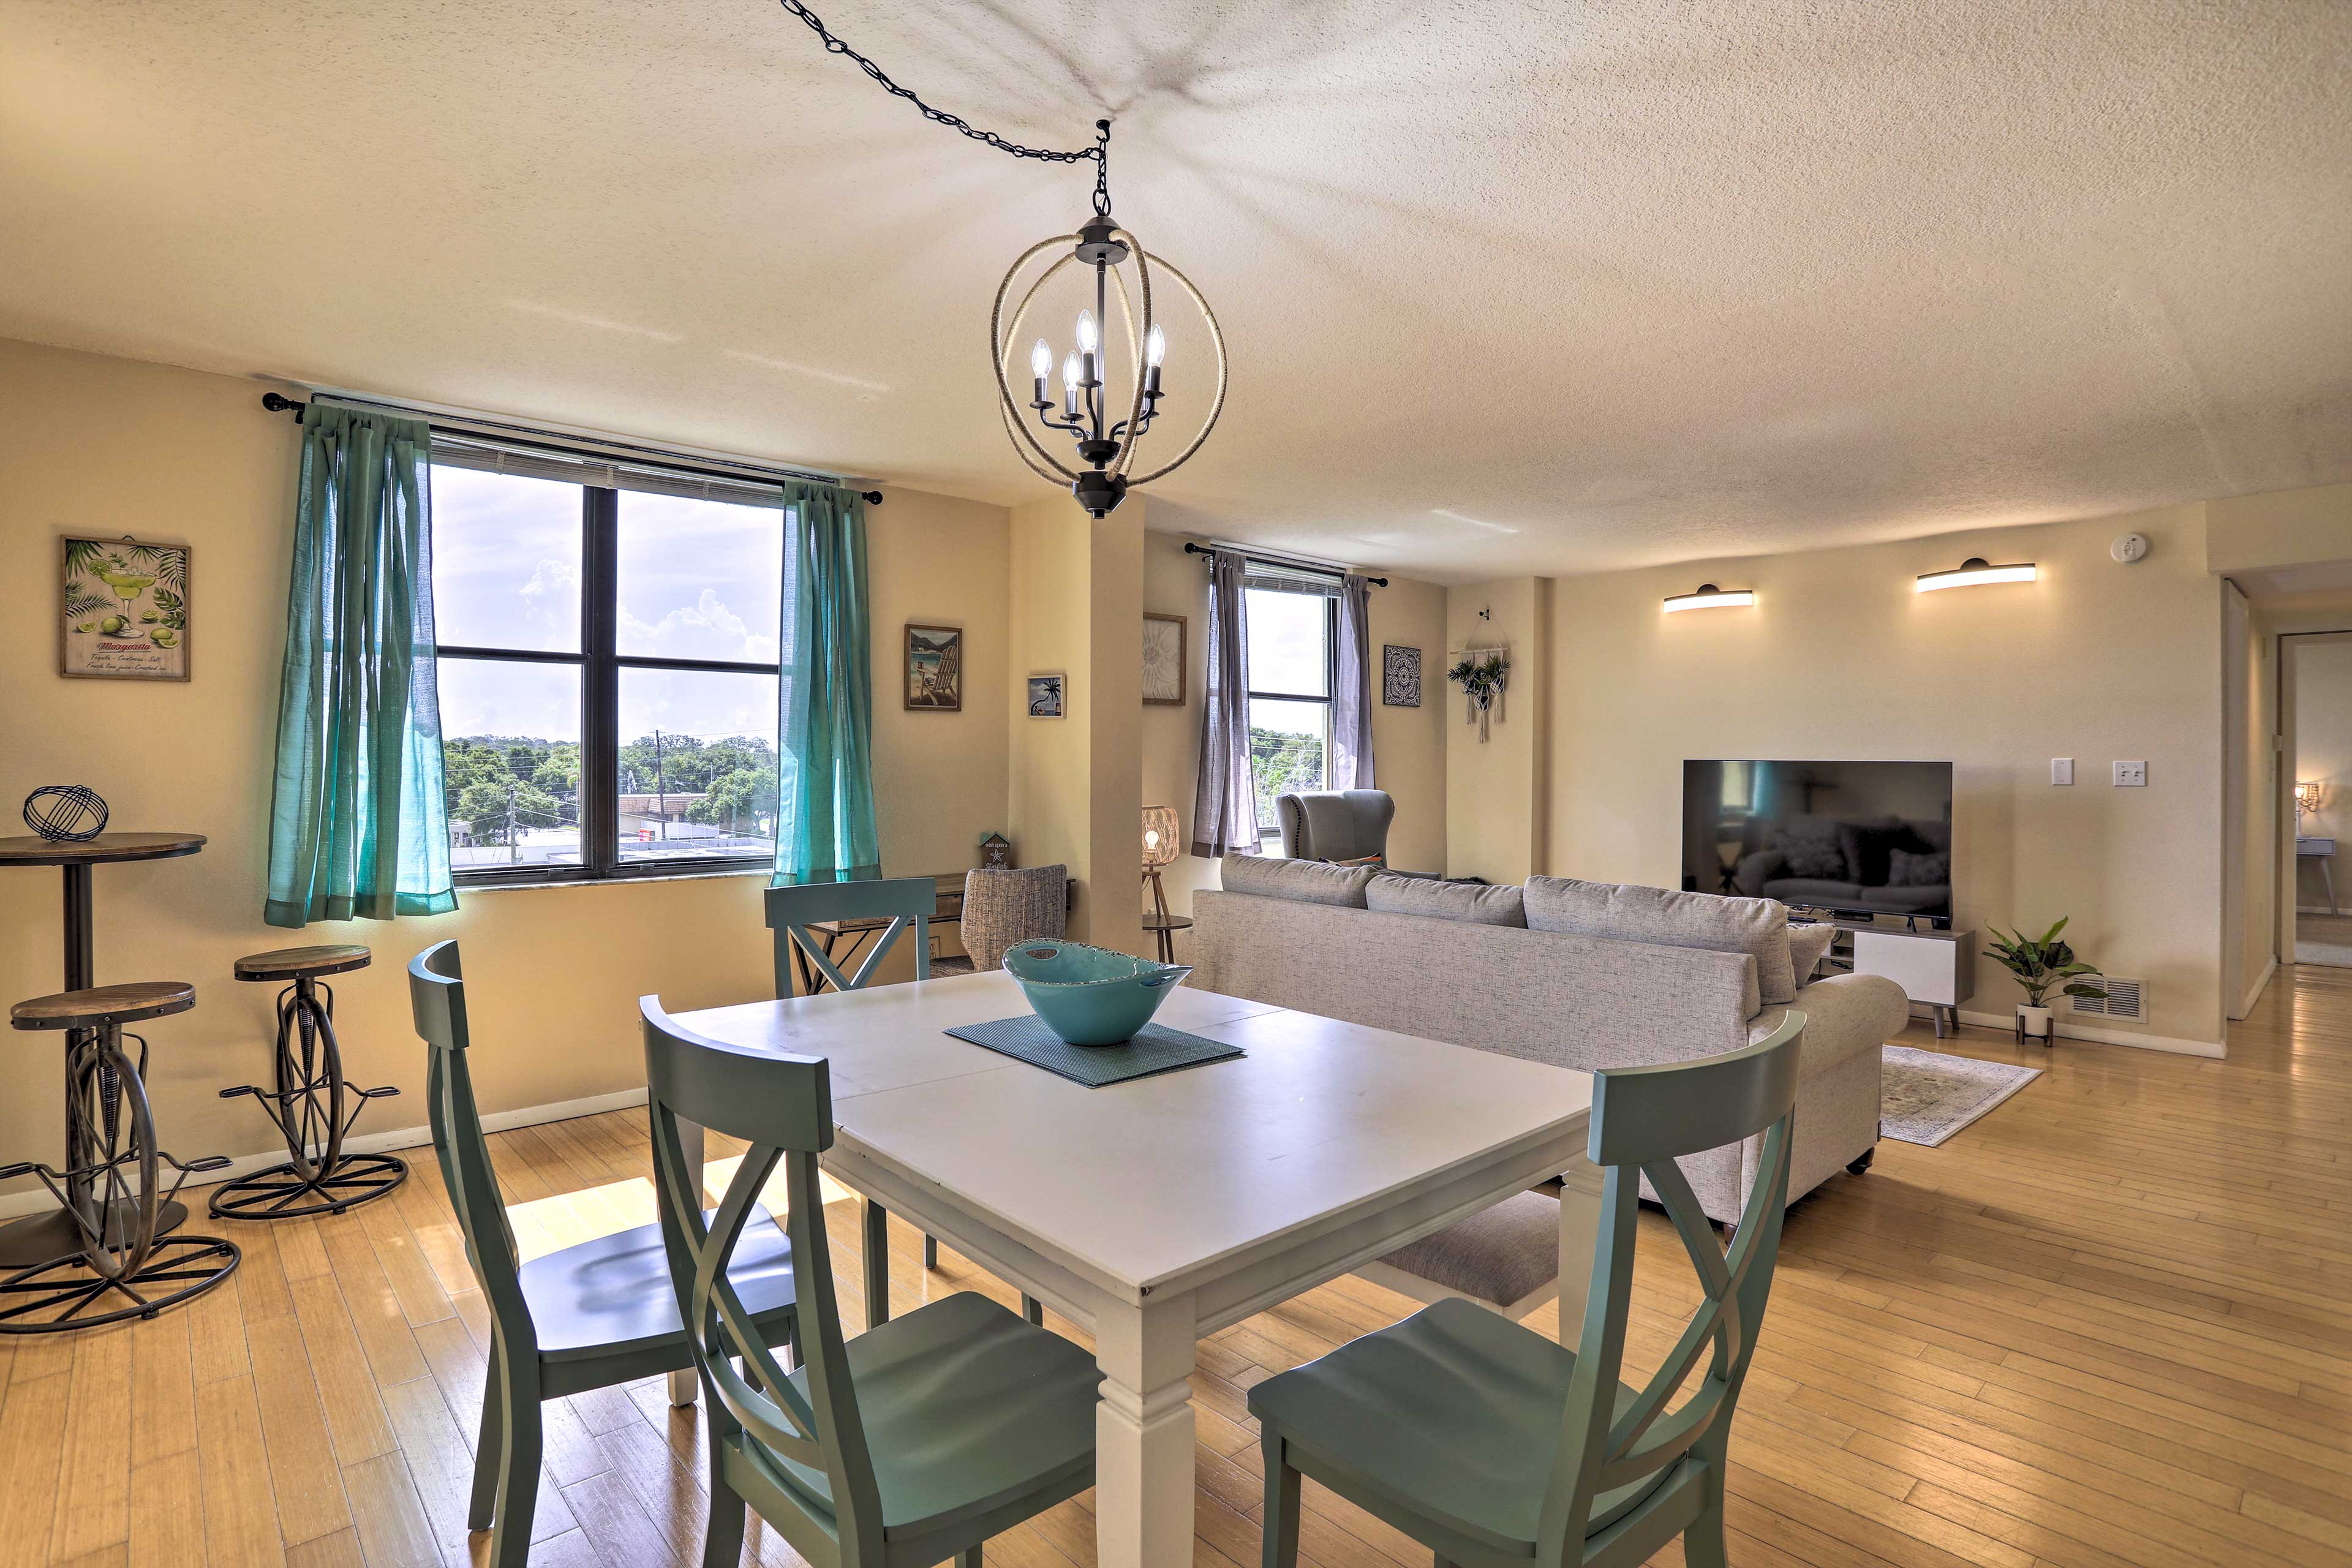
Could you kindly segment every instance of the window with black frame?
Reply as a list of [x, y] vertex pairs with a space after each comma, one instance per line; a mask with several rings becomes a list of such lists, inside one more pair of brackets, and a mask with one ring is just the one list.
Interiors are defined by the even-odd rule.
[[459, 882], [583, 879], [770, 864], [775, 830], [778, 659], [782, 514], [777, 490], [752, 482], [436, 437], [433, 485], [438, 667], [453, 863]]
[[1336, 636], [1337, 582], [1252, 562], [1244, 581], [1250, 746], [1255, 773], [1256, 816], [1262, 839], [1278, 837], [1279, 825], [1274, 801], [1282, 794], [1325, 789], [1329, 777]]

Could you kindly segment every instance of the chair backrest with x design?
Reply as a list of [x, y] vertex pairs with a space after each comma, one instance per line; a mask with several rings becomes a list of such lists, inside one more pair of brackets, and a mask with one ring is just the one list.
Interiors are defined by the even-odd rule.
[[[1745, 1049], [1695, 1061], [1600, 1071], [1595, 1077], [1588, 1156], [1607, 1173], [1594, 1270], [1555, 1465], [1540, 1518], [1538, 1563], [1580, 1562], [1590, 1521], [1625, 1488], [1647, 1488], [1661, 1473], [1687, 1460], [1722, 1466], [1737, 1402], [1769, 1297], [1782, 1228], [1804, 1015], [1792, 1009], [1769, 1037]], [[1703, 1300], [1654, 1375], [1621, 1409], [1619, 1389], [1634, 1259], [1638, 1198], [1644, 1174], [1663, 1203], [1699, 1277]], [[1759, 1168], [1727, 1256], [1675, 1159], [1739, 1142], [1764, 1133]], [[1670, 1406], [1705, 1355], [1705, 1371], [1680, 1406]]]
[[[742, 1493], [801, 1553], [818, 1564], [878, 1563], [884, 1559], [882, 1514], [873, 1466], [851, 1381], [827, 1241], [817, 1157], [834, 1137], [827, 1059], [744, 1050], [696, 1034], [669, 1017], [654, 996], [642, 999], [660, 1221], [694, 1357], [707, 1394], [715, 1439], [766, 1486]], [[786, 1182], [786, 1226], [794, 1258], [806, 1395], [775, 1361], [729, 1279], [728, 1264], [764, 1185], [781, 1164]], [[719, 1206], [706, 1222], [680, 1132], [681, 1119], [750, 1143]], [[736, 1357], [757, 1376], [756, 1387], [737, 1370]]]
[[534, 1353], [536, 1343], [532, 1319], [519, 1280], [519, 1255], [491, 1163], [471, 1083], [467, 1052], [470, 1039], [458, 943], [455, 939], [437, 942], [417, 953], [408, 966], [415, 1026], [428, 1045], [428, 1113], [437, 1159], [474, 1273], [500, 1331], [521, 1354]]
[[[893, 944], [910, 926], [918, 935], [914, 945], [916, 979], [929, 978], [929, 921], [938, 910], [938, 883], [928, 877], [870, 880], [772, 886], [765, 892], [765, 922], [775, 933], [775, 982], [779, 998], [793, 995], [793, 962], [795, 946], [818, 977], [841, 991], [859, 989], [871, 982]], [[888, 922], [853, 971], [845, 973], [835, 963], [822, 938], [808, 928], [814, 923], [847, 920], [885, 920]]]

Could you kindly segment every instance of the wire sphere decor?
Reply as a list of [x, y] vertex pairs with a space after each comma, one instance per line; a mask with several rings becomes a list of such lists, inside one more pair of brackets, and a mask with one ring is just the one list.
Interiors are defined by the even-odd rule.
[[37, 836], [50, 842], [83, 842], [96, 838], [104, 829], [109, 818], [108, 804], [93, 789], [82, 784], [52, 784], [35, 789], [26, 799], [22, 810], [23, 820]]

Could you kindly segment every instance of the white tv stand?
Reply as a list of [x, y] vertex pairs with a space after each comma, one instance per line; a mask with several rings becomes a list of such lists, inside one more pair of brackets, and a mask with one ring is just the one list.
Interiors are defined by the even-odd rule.
[[1895, 982], [1912, 1002], [1928, 1005], [1937, 1039], [1946, 1038], [1948, 1028], [1957, 1030], [1958, 1006], [1972, 995], [1977, 932], [1965, 930], [1906, 929], [1900, 917], [1876, 922], [1842, 918], [1831, 921], [1842, 934], [1832, 942], [1832, 957], [1843, 960], [1853, 973], [1882, 975]]

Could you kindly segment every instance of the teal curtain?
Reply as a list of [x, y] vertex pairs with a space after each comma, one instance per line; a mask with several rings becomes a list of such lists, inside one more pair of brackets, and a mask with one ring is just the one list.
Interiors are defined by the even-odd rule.
[[276, 759], [266, 919], [272, 925], [443, 913], [457, 907], [451, 874], [436, 682], [430, 552], [428, 427], [421, 421], [330, 405], [313, 397], [306, 408]]
[[872, 685], [864, 499], [855, 492], [832, 486], [791, 481], [783, 486], [784, 517], [779, 734], [779, 804], [773, 885], [872, 879], [880, 875], [871, 769]]

